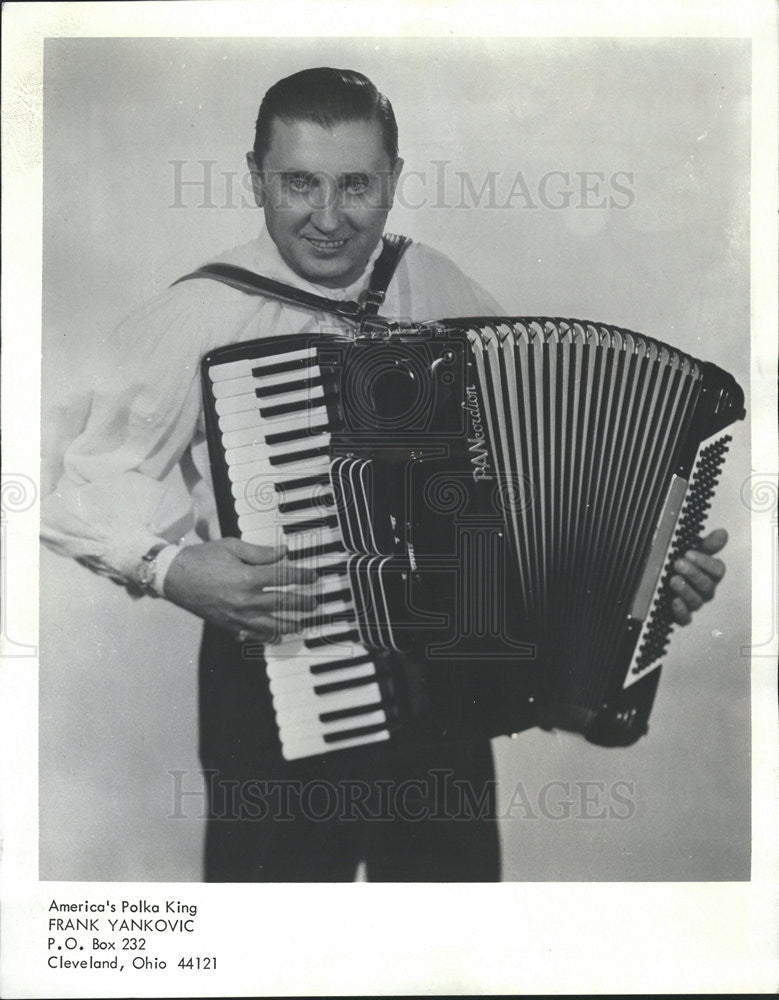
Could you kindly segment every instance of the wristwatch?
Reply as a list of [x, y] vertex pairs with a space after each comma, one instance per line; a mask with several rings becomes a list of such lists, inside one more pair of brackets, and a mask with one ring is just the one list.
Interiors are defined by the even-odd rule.
[[160, 596], [156, 586], [157, 564], [157, 557], [162, 550], [167, 547], [168, 542], [160, 542], [151, 547], [146, 554], [144, 554], [139, 564], [137, 574], [137, 584], [142, 594], [156, 598]]

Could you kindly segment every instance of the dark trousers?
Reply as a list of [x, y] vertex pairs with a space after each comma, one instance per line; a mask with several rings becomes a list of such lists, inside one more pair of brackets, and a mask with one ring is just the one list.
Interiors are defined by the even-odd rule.
[[500, 855], [495, 809], [496, 785], [490, 741], [419, 747], [388, 741], [288, 763], [281, 757], [261, 651], [238, 645], [232, 636], [207, 626], [204, 633], [200, 662], [200, 748], [209, 801], [205, 857], [205, 880], [217, 882], [290, 881], [351, 881], [361, 860], [371, 881], [499, 881]]

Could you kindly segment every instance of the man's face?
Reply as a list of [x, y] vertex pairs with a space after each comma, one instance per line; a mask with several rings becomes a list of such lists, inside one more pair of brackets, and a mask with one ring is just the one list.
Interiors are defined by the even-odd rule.
[[264, 211], [267, 229], [285, 261], [297, 274], [313, 283], [332, 288], [345, 287], [359, 278], [383, 232], [403, 160], [392, 164], [384, 147], [379, 122], [358, 120], [344, 122], [328, 128], [307, 121], [294, 121], [288, 124], [277, 119], [273, 122], [270, 146], [261, 164], [256, 164], [252, 152], [248, 156], [256, 202]]

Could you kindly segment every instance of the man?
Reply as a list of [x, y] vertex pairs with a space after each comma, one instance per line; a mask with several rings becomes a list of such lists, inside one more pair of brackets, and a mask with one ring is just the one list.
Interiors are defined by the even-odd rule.
[[[245, 655], [247, 639], [259, 645], [295, 628], [296, 617], [316, 607], [309, 588], [315, 574], [292, 565], [282, 550], [219, 537], [205, 441], [198, 375], [201, 356], [218, 346], [282, 334], [350, 329], [348, 324], [329, 313], [275, 297], [251, 295], [210, 279], [181, 282], [142, 307], [118, 330], [114, 379], [108, 393], [97, 386], [87, 426], [66, 454], [62, 479], [45, 504], [43, 535], [49, 545], [137, 591], [162, 596], [206, 621], [200, 664], [201, 755], [210, 798], [205, 877], [217, 881], [350, 880], [362, 859], [375, 880], [496, 880], [501, 874], [494, 810], [494, 770], [488, 741], [413, 750], [388, 743], [287, 763], [280, 756], [261, 655]], [[302, 290], [335, 299], [364, 301], [403, 164], [397, 153], [397, 128], [391, 105], [363, 75], [349, 71], [315, 68], [282, 80], [268, 91], [259, 111], [254, 148], [248, 158], [257, 203], [264, 211], [266, 229], [259, 238], [219, 259]], [[499, 314], [499, 306], [442, 254], [413, 243], [400, 259], [386, 289], [382, 314], [417, 321], [445, 316]], [[676, 567], [674, 612], [682, 624], [712, 593], [725, 568], [714, 556], [727, 538], [717, 531]], [[179, 464], [190, 493], [198, 544], [182, 544], [181, 533], [190, 511], [166, 479]], [[359, 810], [347, 816], [328, 810], [327, 788], [367, 792]], [[463, 814], [451, 800], [451, 785], [443, 776], [466, 788], [481, 808]]]

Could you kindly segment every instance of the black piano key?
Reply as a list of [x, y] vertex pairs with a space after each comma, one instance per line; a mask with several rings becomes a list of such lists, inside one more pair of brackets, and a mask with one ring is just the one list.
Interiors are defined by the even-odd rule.
[[354, 629], [326, 636], [307, 639], [304, 640], [304, 645], [309, 649], [320, 648], [328, 645], [339, 644], [343, 642], [359, 642], [359, 633]]
[[265, 435], [265, 441], [267, 445], [273, 446], [291, 441], [300, 440], [327, 432], [331, 432], [340, 429], [331, 424], [324, 423], [316, 426], [305, 427], [289, 431]]
[[355, 657], [346, 658], [342, 658], [321, 663], [315, 663], [309, 669], [311, 674], [317, 676], [336, 670], [352, 666], [358, 666], [373, 662], [374, 657], [369, 652]]
[[293, 534], [314, 529], [323, 528], [331, 528], [337, 526], [337, 516], [331, 515], [290, 524], [283, 525], [283, 532], [286, 534]]
[[315, 355], [310, 357], [301, 358], [259, 366], [252, 369], [252, 376], [256, 378], [289, 372], [293, 372], [302, 369], [313, 367], [317, 363]]
[[[343, 546], [339, 541], [333, 541], [323, 544], [311, 546], [297, 550], [287, 552], [287, 558], [291, 561], [302, 560], [335, 552], [340, 552], [344, 551]], [[320, 568], [320, 573], [324, 570]]]
[[333, 744], [359, 736], [369, 735], [375, 732], [381, 731], [387, 728], [386, 722], [382, 722], [353, 729], [324, 734], [323, 738], [326, 743]]
[[269, 465], [276, 467], [294, 462], [303, 461], [325, 456], [329, 456], [329, 447], [324, 446], [310, 449], [269, 457]]
[[279, 504], [278, 509], [280, 514], [286, 514], [308, 509], [327, 507], [333, 507], [335, 501], [332, 494], [328, 493], [320, 496], [314, 496], [299, 500]]
[[334, 575], [345, 576], [347, 572], [347, 566], [346, 562], [323, 566], [318, 568], [318, 574], [320, 577], [328, 575]]
[[351, 600], [351, 591], [347, 586], [344, 589], [325, 594], [319, 597], [318, 602], [318, 606], [321, 607], [327, 603], [339, 600]]
[[325, 613], [315, 614], [299, 621], [300, 627], [303, 631], [313, 628], [322, 628], [329, 625], [333, 625], [341, 623], [354, 623], [354, 610], [344, 610], [330, 614]]
[[284, 493], [296, 489], [312, 486], [329, 484], [330, 478], [326, 472], [321, 474], [305, 476], [290, 480], [275, 483], [275, 491]]
[[273, 405], [258, 408], [260, 415], [264, 418], [287, 415], [293, 413], [310, 410], [325, 409], [325, 404], [323, 399], [311, 400], [307, 399], [297, 401]]
[[296, 391], [308, 390], [322, 386], [323, 382], [321, 375], [311, 378], [301, 379], [269, 386], [255, 388], [255, 394], [259, 399], [263, 399]]
[[359, 717], [381, 709], [386, 709], [386, 707], [382, 702], [377, 702], [372, 704], [336, 710], [320, 714], [319, 718], [322, 723], [338, 721], [342, 719]]
[[316, 695], [323, 695], [336, 692], [365, 686], [376, 682], [375, 674], [367, 676], [320, 684], [314, 686], [313, 690]]

